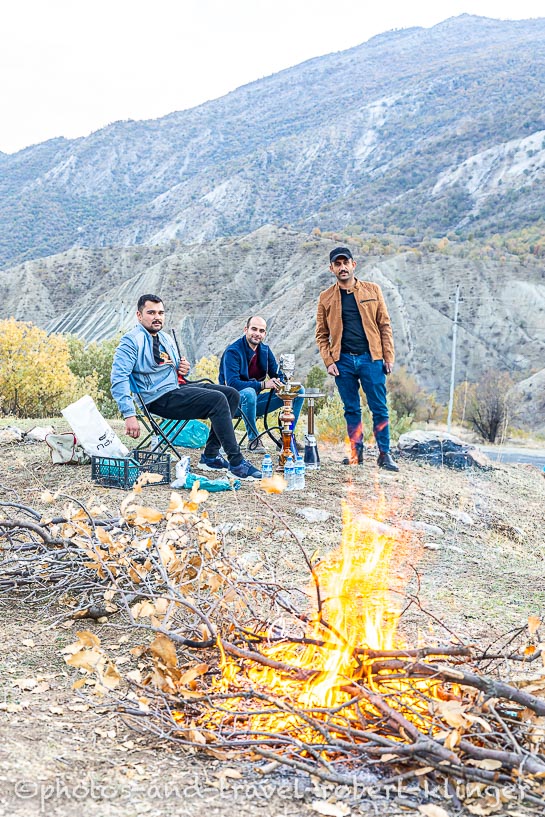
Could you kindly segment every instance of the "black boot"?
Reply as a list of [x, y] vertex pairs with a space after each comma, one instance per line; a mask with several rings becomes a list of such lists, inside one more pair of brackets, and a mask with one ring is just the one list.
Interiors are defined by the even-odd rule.
[[363, 465], [363, 445], [356, 445], [351, 447], [351, 452], [350, 457], [343, 458], [342, 463], [344, 465]]
[[399, 471], [399, 468], [396, 464], [390, 452], [380, 452], [377, 461], [378, 466], [387, 470], [397, 472]]

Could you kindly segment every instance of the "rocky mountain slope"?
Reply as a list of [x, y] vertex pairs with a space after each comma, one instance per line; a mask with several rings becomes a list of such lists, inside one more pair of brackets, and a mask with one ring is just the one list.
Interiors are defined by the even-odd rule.
[[545, 120], [545, 20], [501, 21], [463, 15], [427, 29], [415, 28], [382, 34], [357, 47], [314, 59], [240, 88], [220, 99], [153, 121], [115, 123], [83, 139], [55, 139], [0, 158], [0, 263], [4, 266], [78, 247], [164, 243], [174, 239], [192, 243], [250, 232], [267, 223], [334, 229], [356, 224], [378, 233], [396, 226], [441, 235], [449, 231], [491, 232], [530, 224], [544, 212]]
[[[247, 316], [258, 311], [269, 321], [269, 339], [276, 352], [295, 351], [300, 375], [319, 359], [314, 340], [316, 302], [319, 292], [334, 281], [328, 267], [328, 252], [335, 243], [329, 238], [306, 235], [291, 229], [267, 226], [241, 238], [226, 238], [187, 247], [175, 241], [161, 247], [91, 250], [74, 249], [56, 256], [25, 263], [0, 274], [0, 287], [4, 294], [0, 316], [34, 321], [52, 331], [71, 332], [90, 340], [101, 340], [133, 326], [136, 297], [143, 292], [156, 292], [164, 298], [168, 311], [167, 326], [178, 328], [187, 357], [193, 361], [204, 355], [216, 354], [241, 333]], [[390, 309], [396, 342], [398, 362], [417, 375], [421, 383], [444, 399], [448, 392], [455, 292], [457, 282], [461, 284], [460, 322], [458, 334], [457, 379], [477, 380], [488, 367], [523, 372], [541, 369], [545, 355], [545, 275], [539, 263], [506, 256], [501, 259], [473, 260], [455, 252], [408, 250], [389, 255], [368, 255], [354, 246], [360, 277], [380, 283]]]

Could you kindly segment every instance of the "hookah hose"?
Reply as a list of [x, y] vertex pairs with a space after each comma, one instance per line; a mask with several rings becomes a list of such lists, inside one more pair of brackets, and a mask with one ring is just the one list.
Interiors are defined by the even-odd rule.
[[[172, 327], [171, 331], [176, 347], [178, 355], [181, 360], [181, 352], [175, 329]], [[185, 378], [178, 372], [178, 384], [183, 386], [187, 382]]]

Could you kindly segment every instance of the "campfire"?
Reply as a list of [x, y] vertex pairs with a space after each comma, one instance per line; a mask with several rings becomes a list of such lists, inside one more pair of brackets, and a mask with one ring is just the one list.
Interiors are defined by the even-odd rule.
[[[404, 618], [411, 607], [424, 615], [417, 593], [408, 593], [394, 576], [406, 561], [410, 542], [384, 520], [384, 507], [366, 515], [344, 506], [341, 546], [327, 555], [309, 557], [294, 536], [309, 576], [309, 592], [262, 574], [259, 566], [241, 563], [198, 508], [207, 495], [195, 485], [188, 500], [174, 493], [166, 513], [140, 505], [139, 487], [122, 502], [120, 518], [108, 518], [100, 507], [67, 506], [64, 517], [47, 519], [31, 508], [0, 506], [0, 538], [4, 545], [3, 582], [5, 586], [56, 589], [72, 620], [124, 615], [131, 628], [153, 637], [131, 651], [135, 664], [120, 671], [92, 632], [81, 629], [77, 641], [65, 650], [67, 663], [80, 673], [75, 686], [114, 696], [119, 713], [134, 727], [223, 758], [239, 755], [262, 763], [270, 761], [328, 782], [352, 786], [371, 772], [383, 784], [412, 778], [457, 787], [455, 797], [478, 805], [477, 814], [493, 813], [488, 799], [491, 786], [508, 802], [511, 795], [542, 807], [545, 802], [545, 683], [542, 675], [529, 673], [534, 661], [542, 661], [537, 617], [492, 650], [467, 645], [443, 628], [444, 642], [405, 644], [401, 635]], [[261, 492], [255, 494], [277, 524], [283, 523]], [[516, 665], [525, 670], [516, 681]]]

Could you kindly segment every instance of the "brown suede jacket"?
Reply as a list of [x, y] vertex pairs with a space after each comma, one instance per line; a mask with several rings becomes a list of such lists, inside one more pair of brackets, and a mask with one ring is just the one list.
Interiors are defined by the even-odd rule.
[[[394, 364], [394, 346], [389, 314], [380, 287], [374, 283], [355, 279], [354, 293], [373, 360], [383, 359], [387, 363]], [[342, 321], [341, 296], [338, 281], [330, 287], [320, 293], [317, 312], [316, 341], [326, 368], [340, 359], [343, 326]]]

